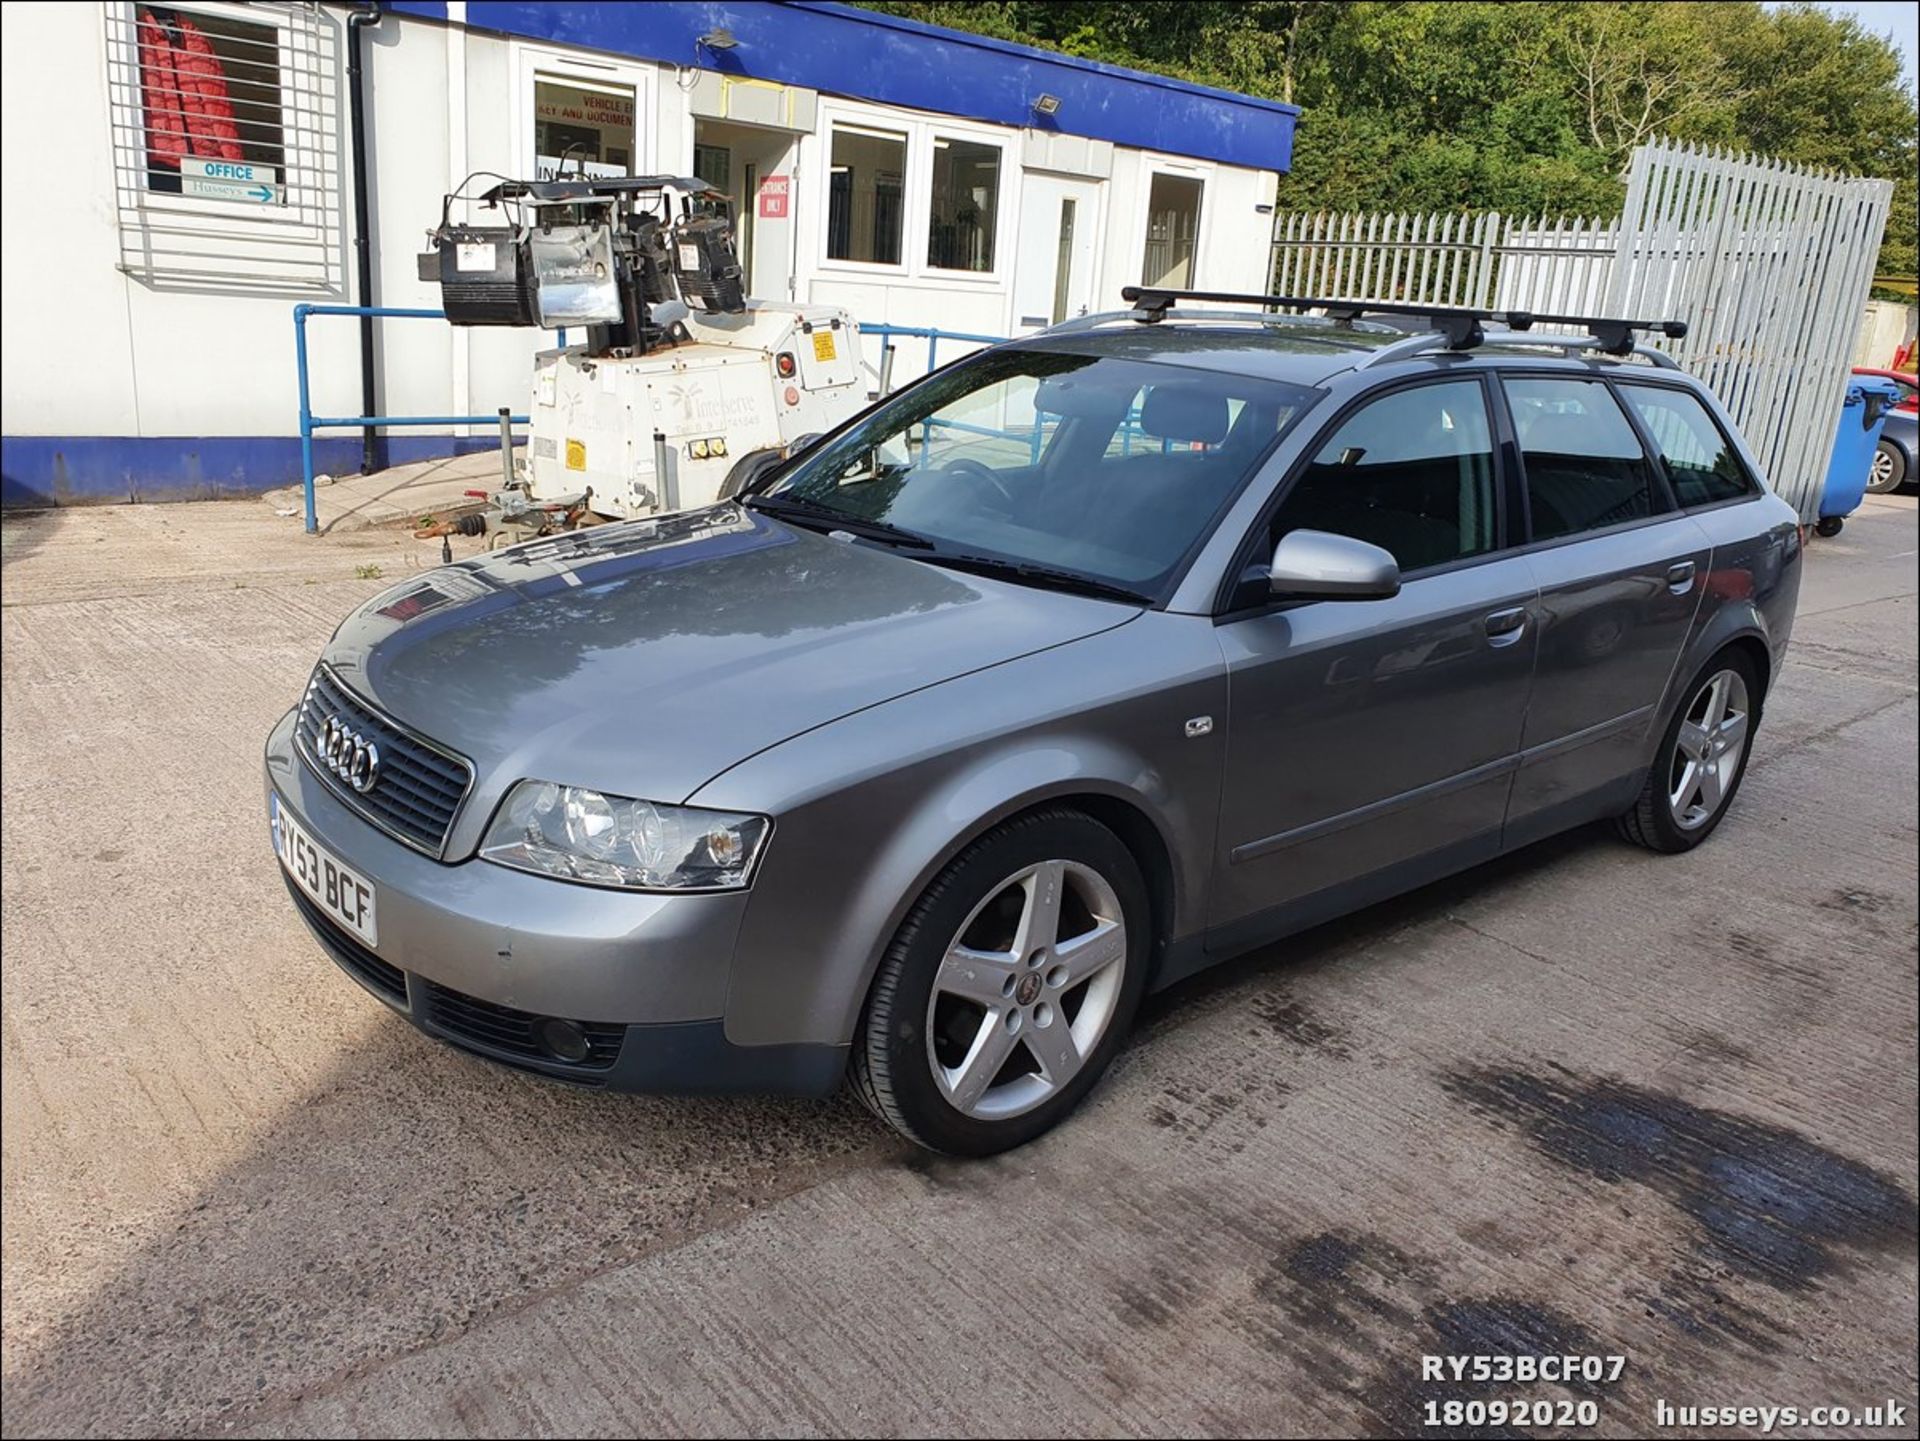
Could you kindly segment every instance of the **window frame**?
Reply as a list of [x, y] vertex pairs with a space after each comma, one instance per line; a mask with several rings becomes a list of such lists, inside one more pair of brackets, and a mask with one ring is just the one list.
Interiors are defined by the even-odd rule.
[[[279, 133], [277, 161], [264, 163], [274, 174], [273, 184], [281, 190], [281, 200], [268, 207], [246, 201], [206, 195], [189, 195], [182, 189], [155, 188], [151, 164], [143, 163], [133, 183], [146, 202], [160, 200], [152, 209], [192, 212], [204, 204], [231, 209], [237, 219], [276, 219], [294, 207], [292, 198], [297, 170], [312, 171], [304, 153], [296, 159], [297, 126], [290, 123], [289, 76], [294, 74], [295, 43], [293, 18], [283, 11], [253, 10], [243, 4], [204, 0], [159, 6], [189, 19], [210, 20], [262, 29], [272, 35], [276, 93], [274, 127]], [[127, 63], [130, 90], [130, 109], [137, 118], [142, 161], [153, 149], [144, 118], [145, 73], [137, 51], [138, 22], [145, 5], [133, 2], [124, 7], [130, 14], [137, 48]], [[222, 69], [222, 81], [231, 87], [237, 81]], [[264, 162], [240, 162], [259, 166]]]
[[1333, 411], [1300, 451], [1273, 489], [1238, 544], [1216, 592], [1212, 615], [1216, 625], [1326, 602], [1324, 597], [1264, 597], [1256, 603], [1235, 603], [1260, 546], [1271, 531], [1276, 516], [1315, 457], [1351, 418], [1367, 407], [1390, 396], [1433, 385], [1470, 383], [1478, 385], [1486, 408], [1494, 472], [1495, 542], [1490, 550], [1402, 573], [1403, 582], [1418, 581], [1506, 558], [1517, 551], [1511, 526], [1512, 504], [1510, 425], [1489, 369], [1447, 371], [1404, 377], [1366, 390]]
[[1623, 378], [1608, 376], [1609, 382], [1617, 392], [1632, 388], [1659, 390], [1682, 394], [1694, 400], [1720, 435], [1739, 470], [1746, 487], [1744, 494], [1689, 505], [1681, 504], [1677, 487], [1660, 446], [1650, 427], [1625, 395], [1618, 396], [1623, 408], [1666, 483], [1669, 494], [1682, 514], [1694, 514], [1757, 500], [1764, 494], [1764, 488], [1749, 465], [1740, 445], [1708, 398], [1691, 386], [1657, 379]]
[[[1613, 376], [1585, 371], [1564, 370], [1541, 366], [1491, 368], [1487, 373], [1494, 378], [1507, 431], [1512, 437], [1513, 470], [1523, 539], [1514, 546], [1515, 553], [1532, 554], [1669, 521], [1687, 513], [1678, 503], [1667, 474], [1657, 455], [1649, 451], [1647, 434], [1637, 422], [1627, 401], [1616, 392]], [[1648, 464], [1654, 508], [1652, 514], [1566, 535], [1543, 538], [1535, 537], [1525, 470], [1525, 455], [1518, 438], [1506, 387], [1507, 381], [1542, 379], [1597, 384], [1607, 391], [1620, 410], [1641, 449], [1643, 460]]]
[[659, 174], [657, 159], [660, 140], [655, 66], [609, 58], [590, 57], [516, 40], [510, 54], [513, 173], [528, 176], [536, 172], [537, 86], [543, 78], [561, 83], [584, 82], [587, 86], [632, 88], [634, 98], [634, 136], [629, 175]]
[[[1007, 289], [1014, 279], [1023, 170], [1015, 145], [1003, 134], [956, 117], [935, 117], [822, 97], [816, 131], [803, 138], [802, 174], [813, 169], [818, 178], [804, 182], [819, 219], [802, 227], [810, 237], [801, 243], [813, 247], [812, 265], [816, 274], [962, 291]], [[903, 137], [901, 261], [890, 263], [838, 259], [829, 255], [830, 198], [834, 130], [841, 127], [863, 131], [883, 131]], [[928, 263], [932, 217], [933, 142], [937, 138], [994, 148], [999, 154], [993, 245], [995, 268], [989, 271], [942, 268]]]
[[[846, 116], [827, 116], [823, 141], [818, 237], [820, 266], [857, 274], [888, 277], [909, 275], [915, 226], [914, 182], [918, 171], [913, 130], [907, 123], [869, 122]], [[899, 260], [894, 262], [866, 261], [833, 256], [830, 251], [832, 240], [833, 153], [835, 133], [841, 128], [876, 139], [874, 132], [881, 132], [889, 141], [897, 139], [901, 147]]]
[[[929, 127], [926, 173], [926, 205], [927, 233], [920, 254], [924, 256], [925, 274], [941, 277], [951, 276], [976, 278], [996, 276], [1001, 272], [1002, 212], [1007, 202], [1007, 147], [970, 134], [957, 133], [936, 125]], [[943, 140], [949, 147], [958, 144], [996, 151], [998, 158], [995, 165], [995, 186], [990, 243], [994, 264], [983, 270], [935, 265], [932, 259], [934, 194], [933, 190], [936, 171], [936, 152]]]

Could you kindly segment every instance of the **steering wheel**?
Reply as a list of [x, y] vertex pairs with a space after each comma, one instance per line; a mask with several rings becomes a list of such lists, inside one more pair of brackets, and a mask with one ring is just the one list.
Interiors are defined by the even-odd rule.
[[1014, 506], [1014, 498], [1000, 473], [983, 463], [968, 457], [959, 457], [945, 463], [939, 467], [943, 473], [982, 482], [998, 495], [1010, 514]]

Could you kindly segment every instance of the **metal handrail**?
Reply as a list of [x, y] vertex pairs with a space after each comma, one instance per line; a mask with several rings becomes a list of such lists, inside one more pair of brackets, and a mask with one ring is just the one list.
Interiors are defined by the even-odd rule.
[[[300, 303], [292, 308], [295, 328], [305, 518], [303, 527], [308, 535], [318, 533], [313, 456], [313, 433], [316, 429], [489, 424], [498, 422], [498, 412], [492, 415], [446, 416], [374, 416], [322, 417], [313, 415], [310, 403], [306, 327], [308, 316], [370, 316], [392, 318], [446, 319], [443, 309], [350, 306]], [[529, 422], [526, 415], [509, 416], [510, 424], [524, 425]]]
[[937, 347], [940, 340], [945, 339], [966, 343], [990, 345], [1004, 342], [1008, 337], [942, 330], [934, 327], [901, 326], [880, 323], [860, 325], [861, 336], [879, 336], [882, 342], [880, 362], [878, 370], [878, 395], [884, 397], [890, 390], [894, 347], [892, 341], [894, 337], [919, 338], [928, 340], [928, 373], [937, 369]]

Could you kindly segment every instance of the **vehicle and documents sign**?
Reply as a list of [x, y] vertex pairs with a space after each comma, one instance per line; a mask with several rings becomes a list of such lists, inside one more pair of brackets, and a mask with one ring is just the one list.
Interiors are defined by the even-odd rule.
[[244, 162], [198, 158], [181, 158], [180, 165], [182, 193], [191, 196], [259, 204], [284, 204], [285, 187], [276, 180], [274, 167]]

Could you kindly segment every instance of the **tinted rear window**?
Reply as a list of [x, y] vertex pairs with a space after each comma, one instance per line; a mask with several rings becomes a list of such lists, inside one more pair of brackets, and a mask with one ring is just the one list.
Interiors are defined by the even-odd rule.
[[1656, 509], [1652, 471], [1636, 432], [1604, 383], [1592, 380], [1551, 378], [1513, 378], [1505, 381], [1524, 464], [1533, 538], [1550, 539], [1597, 530], [1654, 514]]
[[1751, 495], [1756, 491], [1730, 441], [1698, 399], [1683, 391], [1628, 384], [1622, 390], [1652, 436], [1669, 472], [1679, 504], [1689, 507]]

